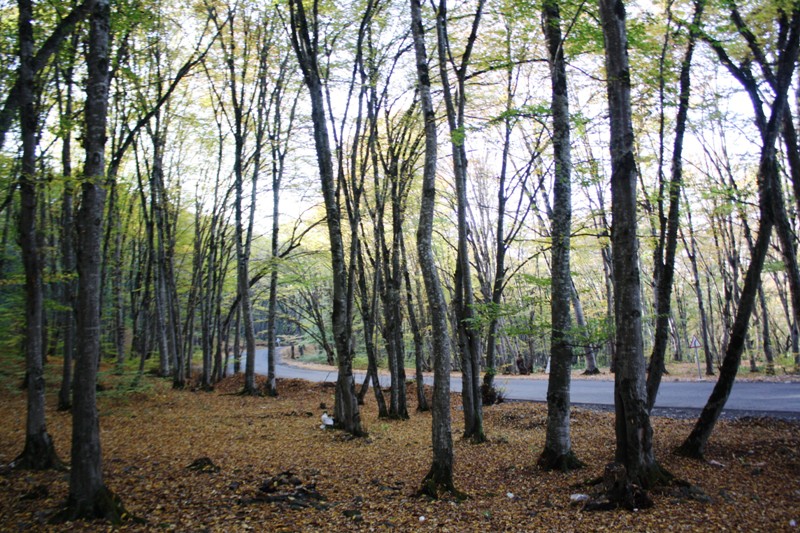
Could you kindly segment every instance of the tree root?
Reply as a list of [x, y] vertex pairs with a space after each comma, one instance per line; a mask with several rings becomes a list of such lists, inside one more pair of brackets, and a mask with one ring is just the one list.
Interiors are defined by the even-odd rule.
[[38, 435], [28, 435], [23, 452], [11, 463], [12, 468], [26, 470], [46, 470], [50, 469], [61, 470], [65, 470], [66, 467], [57, 454], [51, 438], [46, 431]]
[[446, 468], [432, 465], [431, 469], [425, 477], [417, 494], [419, 496], [425, 496], [437, 500], [442, 499], [449, 495], [459, 501], [467, 499], [467, 494], [459, 491], [455, 488], [453, 481], [452, 475]]
[[705, 460], [703, 449], [695, 441], [691, 441], [687, 439], [678, 447], [672, 452], [676, 455], [697, 460]]
[[560, 454], [548, 448], [544, 449], [537, 462], [538, 467], [545, 471], [559, 471], [564, 473], [582, 468], [586, 465], [576, 457], [572, 451], [566, 454]]
[[67, 506], [53, 517], [52, 523], [57, 524], [82, 519], [100, 519], [108, 521], [111, 525], [119, 525], [130, 521], [138, 523], [144, 523], [144, 521], [129, 514], [118, 497], [103, 485], [95, 494], [94, 498], [90, 501], [77, 502], [71, 494], [67, 501]]
[[626, 468], [623, 464], [614, 462], [607, 465], [604, 472], [601, 492], [585, 504], [583, 509], [587, 511], [604, 511], [622, 508], [632, 511], [652, 507], [653, 503], [646, 489], [654, 489], [674, 485], [685, 487], [691, 486], [688, 482], [675, 480], [674, 476], [656, 463], [639, 474], [637, 482], [633, 482], [628, 475]]
[[620, 463], [609, 463], [605, 468], [603, 479], [604, 492], [589, 500], [582, 508], [587, 511], [605, 511], [623, 508], [631, 511], [653, 507], [653, 501], [642, 487], [629, 481], [625, 466]]

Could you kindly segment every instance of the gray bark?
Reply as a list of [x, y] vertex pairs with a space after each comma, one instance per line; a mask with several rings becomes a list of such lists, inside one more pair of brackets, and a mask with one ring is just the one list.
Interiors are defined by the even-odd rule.
[[14, 461], [14, 467], [41, 470], [60, 466], [60, 461], [55, 452], [52, 440], [46, 428], [45, 409], [45, 382], [43, 369], [44, 351], [43, 335], [44, 327], [44, 297], [42, 251], [39, 247], [39, 231], [37, 223], [37, 204], [36, 159], [38, 116], [34, 100], [35, 94], [33, 59], [33, 6], [31, 0], [18, 0], [18, 10], [19, 53], [20, 59], [19, 74], [20, 120], [23, 149], [19, 182], [20, 202], [18, 225], [19, 242], [22, 250], [22, 259], [25, 276], [25, 345], [27, 408], [25, 442], [24, 451]]
[[338, 372], [336, 390], [335, 418], [337, 426], [354, 435], [363, 435], [352, 369], [353, 348], [351, 336], [352, 310], [352, 289], [347, 287], [349, 279], [341, 228], [341, 216], [339, 202], [339, 189], [336, 185], [326, 118], [322, 84], [319, 71], [316, 26], [316, 20], [312, 21], [313, 27], [309, 26], [303, 3], [297, 0], [290, 0], [292, 44], [298, 59], [311, 100], [314, 140], [320, 176], [320, 182], [324, 200], [330, 246], [333, 283], [333, 299], [332, 326], [337, 356]]
[[[647, 379], [648, 409], [652, 410], [655, 403], [662, 376], [665, 369], [664, 362], [669, 333], [669, 323], [679, 225], [681, 190], [683, 184], [682, 159], [684, 135], [688, 118], [692, 58], [704, 7], [704, 0], [697, 0], [695, 4], [695, 10], [689, 36], [689, 40], [680, 71], [680, 87], [678, 108], [676, 120], [670, 180], [666, 187], [668, 194], [668, 213], [665, 219], [663, 212], [663, 184], [661, 188], [662, 196], [659, 200], [659, 210], [660, 220], [659, 237], [654, 255], [656, 328], [653, 348], [650, 360]], [[661, 137], [663, 142], [663, 129]]]
[[422, 195], [417, 234], [417, 249], [431, 317], [434, 367], [434, 388], [432, 402], [432, 464], [422, 483], [421, 491], [433, 497], [438, 497], [441, 491], [455, 492], [453, 480], [453, 446], [451, 430], [450, 399], [450, 381], [451, 359], [450, 340], [447, 325], [447, 311], [432, 249], [432, 238], [435, 198], [437, 143], [436, 118], [431, 95], [431, 84], [422, 18], [420, 0], [410, 0], [411, 26], [415, 52], [416, 69], [425, 134], [425, 157], [423, 171]]
[[97, 362], [100, 354], [100, 271], [102, 226], [105, 198], [105, 157], [106, 121], [108, 105], [109, 70], [110, 6], [108, 0], [96, 0], [92, 9], [90, 23], [85, 119], [86, 125], [84, 142], [86, 158], [81, 186], [83, 196], [77, 218], [79, 246], [77, 266], [79, 277], [78, 302], [78, 346], [75, 369], [71, 463], [67, 516], [71, 518], [85, 517], [89, 518], [102, 517], [118, 523], [124, 513], [120, 503], [104, 485], [96, 395]]
[[559, 469], [565, 471], [582, 466], [581, 462], [575, 457], [571, 447], [570, 422], [570, 387], [573, 353], [571, 341], [571, 300], [573, 289], [570, 270], [571, 200], [571, 159], [569, 109], [566, 70], [561, 30], [561, 17], [557, 0], [546, 0], [542, 8], [542, 24], [547, 44], [551, 78], [551, 111], [553, 119], [554, 182], [553, 187], [554, 196], [551, 223], [552, 248], [551, 285], [551, 361], [547, 395], [548, 416], [544, 450], [539, 457], [539, 465], [546, 469]]
[[464, 136], [465, 132], [466, 74], [481, 18], [484, 0], [478, 0], [470, 34], [456, 71], [456, 94], [454, 95], [450, 86], [447, 64], [452, 53], [449, 42], [446, 0], [440, 0], [436, 14], [437, 47], [439, 54], [439, 64], [443, 94], [451, 140], [451, 151], [457, 202], [458, 239], [457, 248], [457, 262], [455, 274], [455, 293], [452, 302], [456, 317], [457, 340], [461, 357], [462, 387], [462, 400], [465, 422], [464, 437], [480, 443], [486, 440], [483, 427], [482, 403], [480, 369], [481, 345], [478, 332], [474, 324], [474, 298], [472, 287], [467, 231], [466, 213], [468, 208], [467, 189], [467, 159]]
[[624, 4], [622, 0], [599, 0], [600, 15], [605, 43], [605, 61], [611, 135], [612, 250], [616, 336], [615, 411], [616, 448], [615, 460], [625, 466], [627, 481], [648, 489], [658, 481], [661, 471], [655, 460], [652, 444], [653, 433], [646, 405], [647, 398], [642, 333], [642, 307], [637, 229], [637, 171], [634, 153], [634, 137], [631, 116], [631, 84], [627, 48], [627, 39]]

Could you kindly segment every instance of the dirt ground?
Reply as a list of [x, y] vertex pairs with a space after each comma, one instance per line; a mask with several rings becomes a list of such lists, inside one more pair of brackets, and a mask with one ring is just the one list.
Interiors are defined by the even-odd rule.
[[[330, 385], [279, 380], [279, 398], [240, 397], [241, 378], [228, 378], [213, 393], [171, 390], [168, 382], [151, 378], [146, 389], [127, 393], [109, 376], [99, 399], [106, 485], [121, 498], [130, 514], [138, 518], [121, 529], [139, 531], [502, 531], [793, 531], [800, 517], [800, 427], [795, 423], [768, 419], [720, 420], [710, 443], [706, 461], [687, 460], [670, 453], [689, 432], [694, 421], [653, 417], [657, 459], [672, 473], [701, 489], [690, 494], [674, 486], [652, 492], [654, 508], [636, 511], [585, 512], [571, 500], [597, 490], [586, 482], [598, 478], [614, 453], [613, 414], [573, 408], [572, 439], [575, 452], [587, 467], [568, 474], [541, 472], [535, 465], [545, 437], [546, 407], [517, 401], [485, 408], [486, 444], [474, 445], [458, 438], [464, 426], [455, 395], [452, 413], [455, 448], [455, 483], [469, 498], [433, 500], [415, 495], [431, 461], [430, 413], [415, 413], [414, 394], [409, 394], [409, 421], [378, 420], [371, 392], [361, 414], [369, 437], [352, 439], [337, 431], [320, 429], [320, 414], [332, 408], [334, 391]], [[105, 531], [111, 528], [103, 522], [81, 522], [55, 525], [48, 522], [67, 498], [68, 474], [61, 472], [23, 472], [0, 468], [0, 531]], [[24, 447], [25, 393], [7, 386], [0, 390], [0, 465], [8, 465]], [[55, 412], [56, 397], [48, 396], [47, 425], [62, 458], [69, 460], [70, 414]]]

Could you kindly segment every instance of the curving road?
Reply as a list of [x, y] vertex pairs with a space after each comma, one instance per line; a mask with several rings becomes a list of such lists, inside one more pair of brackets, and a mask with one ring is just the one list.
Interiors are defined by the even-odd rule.
[[[800, 419], [800, 383], [754, 382], [736, 382], [722, 416], [756, 416], [767, 415], [780, 418]], [[666, 381], [661, 384], [654, 414], [661, 414], [681, 416], [695, 416], [705, 404], [714, 386], [714, 381]], [[613, 380], [573, 380], [571, 390], [572, 404], [613, 407]], [[496, 379], [497, 386], [504, 390], [506, 399], [513, 400], [546, 402], [547, 380], [522, 377], [506, 378], [501, 376]], [[303, 379], [316, 382], [335, 381], [337, 376], [335, 369], [327, 371], [286, 364], [279, 361], [275, 368], [278, 377]], [[267, 374], [267, 349], [258, 349], [256, 355], [256, 373]], [[451, 378], [451, 391], [461, 392], [461, 380], [459, 376]], [[357, 382], [364, 382], [364, 372], [355, 372]], [[383, 374], [380, 379], [382, 385], [389, 386], [389, 377]], [[425, 377], [426, 383], [432, 383], [432, 377]]]

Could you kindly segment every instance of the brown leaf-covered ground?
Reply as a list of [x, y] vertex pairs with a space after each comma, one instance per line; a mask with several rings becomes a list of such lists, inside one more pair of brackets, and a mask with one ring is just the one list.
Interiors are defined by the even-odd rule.
[[[614, 451], [613, 414], [574, 408], [572, 431], [575, 452], [588, 466], [570, 474], [542, 472], [534, 465], [544, 442], [546, 410], [542, 404], [508, 403], [485, 408], [488, 444], [474, 445], [457, 438], [463, 426], [456, 396], [453, 400], [457, 487], [470, 496], [464, 501], [447, 500], [433, 501], [415, 494], [430, 462], [430, 413], [413, 413], [408, 421], [378, 420], [371, 392], [362, 414], [369, 438], [349, 439], [340, 432], [320, 429], [321, 404], [333, 405], [333, 387], [279, 379], [279, 398], [238, 396], [241, 380], [230, 377], [212, 393], [171, 390], [169, 383], [149, 378], [156, 383], [143, 392], [101, 394], [100, 409], [106, 483], [138, 520], [121, 528], [139, 531], [341, 531], [426, 530], [449, 531], [791, 531], [800, 520], [800, 434], [796, 423], [763, 419], [720, 421], [709, 446], [707, 463], [680, 458], [669, 453], [687, 434], [694, 421], [653, 418], [658, 458], [671, 473], [700, 487], [705, 494], [691, 498], [674, 488], [654, 493], [655, 507], [639, 511], [586, 512], [570, 502], [570, 495], [594, 491], [585, 481], [599, 477]], [[0, 530], [105, 530], [111, 527], [99, 521], [52, 525], [47, 522], [67, 497], [68, 474], [61, 472], [21, 472], [0, 470]], [[12, 387], [0, 388], [0, 464], [6, 465], [23, 449], [25, 425], [25, 393]], [[55, 397], [48, 395], [48, 425], [61, 457], [69, 459], [70, 414], [55, 412]]]

